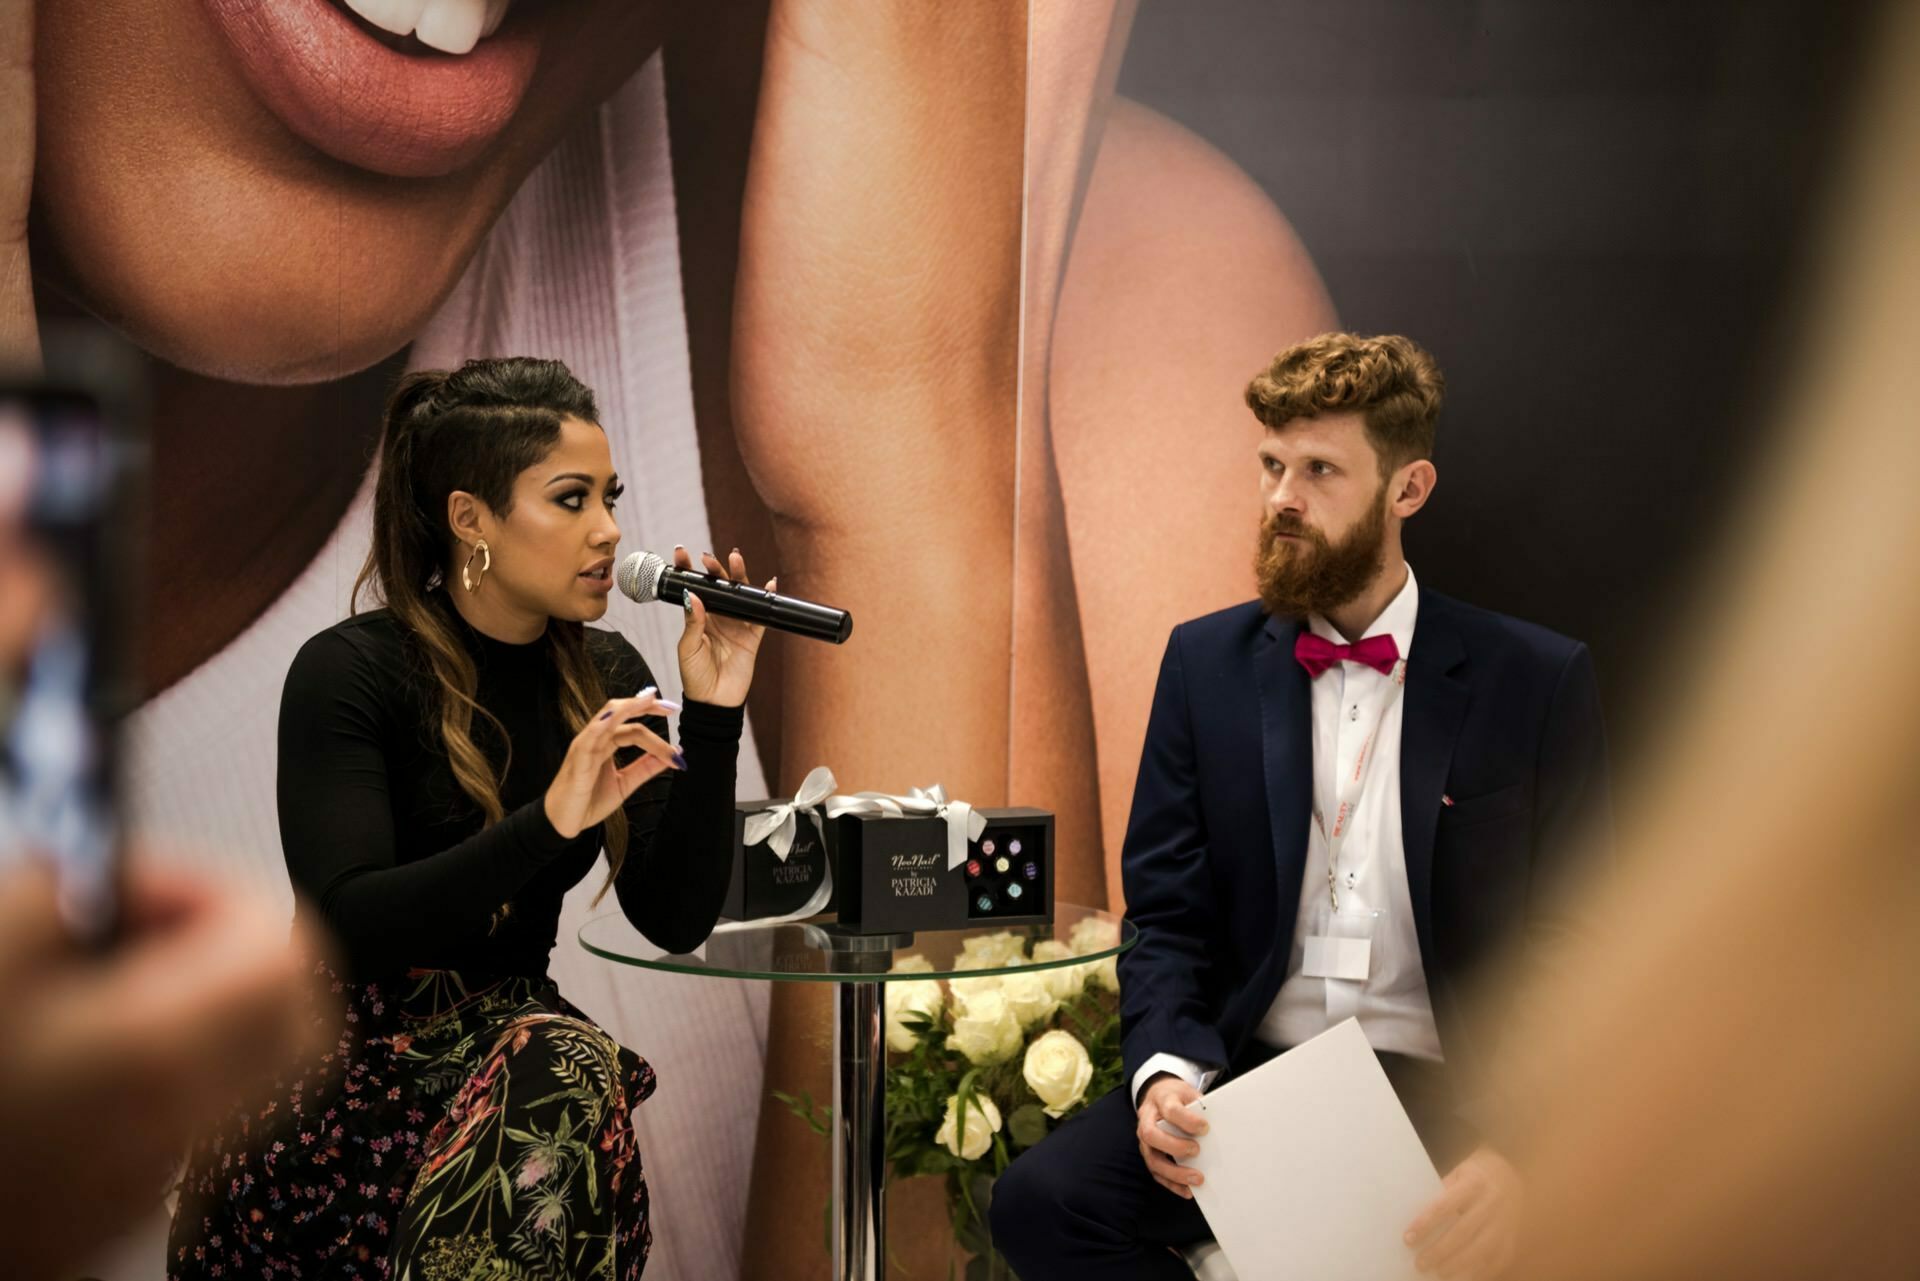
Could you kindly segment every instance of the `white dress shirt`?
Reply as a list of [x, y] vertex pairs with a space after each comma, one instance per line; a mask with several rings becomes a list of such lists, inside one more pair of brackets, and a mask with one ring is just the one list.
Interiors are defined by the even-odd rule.
[[[1379, 912], [1372, 930], [1369, 978], [1362, 981], [1307, 977], [1303, 972], [1305, 939], [1326, 931], [1329, 847], [1319, 824], [1310, 818], [1305, 866], [1285, 981], [1255, 1035], [1281, 1048], [1300, 1044], [1348, 1017], [1357, 1017], [1373, 1049], [1437, 1061], [1443, 1058], [1421, 959], [1406, 872], [1400, 804], [1401, 754], [1404, 696], [1391, 698], [1380, 721], [1378, 745], [1366, 773], [1337, 874], [1341, 912]], [[1335, 780], [1352, 770], [1378, 700], [1385, 695], [1391, 678], [1361, 663], [1340, 662], [1312, 681], [1312, 727], [1315, 810], [1326, 815], [1334, 811]], [[1403, 660], [1411, 655], [1418, 608], [1418, 588], [1409, 566], [1405, 585], [1365, 634], [1393, 636]], [[1162, 1052], [1151, 1057], [1133, 1077], [1134, 1098], [1154, 1075], [1167, 1071], [1205, 1090], [1224, 1065], [1200, 1063]], [[1346, 642], [1325, 618], [1313, 614], [1307, 622], [1311, 632], [1336, 643]]]

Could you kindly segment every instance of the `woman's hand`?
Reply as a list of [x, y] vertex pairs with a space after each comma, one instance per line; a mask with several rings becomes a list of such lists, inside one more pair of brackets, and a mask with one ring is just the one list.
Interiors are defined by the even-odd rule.
[[[603, 820], [641, 785], [669, 769], [685, 767], [683, 757], [670, 744], [638, 721], [638, 717], [680, 710], [678, 705], [663, 699], [650, 687], [631, 697], [611, 699], [575, 737], [544, 799], [545, 814], [557, 833], [568, 840]], [[644, 754], [623, 768], [616, 765], [615, 752], [628, 747], [639, 747]]]
[[[687, 619], [677, 651], [684, 695], [690, 700], [727, 707], [742, 705], [750, 686], [757, 654], [766, 628], [738, 620], [710, 615], [698, 597], [687, 595]], [[710, 551], [702, 556], [704, 571], [712, 576], [742, 583], [748, 582], [743, 556], [735, 548], [724, 566]], [[687, 549], [676, 545], [674, 557], [676, 567], [682, 571], [694, 568]], [[774, 591], [778, 579], [768, 580], [765, 590]]]

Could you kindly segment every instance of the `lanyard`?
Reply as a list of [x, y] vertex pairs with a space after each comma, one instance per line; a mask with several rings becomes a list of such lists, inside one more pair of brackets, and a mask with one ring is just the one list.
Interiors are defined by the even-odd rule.
[[[1372, 699], [1366, 723], [1369, 727], [1352, 768], [1336, 779], [1336, 811], [1331, 831], [1327, 826], [1316, 787], [1314, 818], [1328, 849], [1328, 890], [1331, 909], [1338, 912], [1337, 870], [1345, 840], [1350, 832], [1363, 785], [1377, 747], [1380, 730], [1387, 714], [1404, 689], [1407, 661], [1401, 658], [1395, 665], [1389, 678]], [[1339, 768], [1336, 751], [1335, 769]]]

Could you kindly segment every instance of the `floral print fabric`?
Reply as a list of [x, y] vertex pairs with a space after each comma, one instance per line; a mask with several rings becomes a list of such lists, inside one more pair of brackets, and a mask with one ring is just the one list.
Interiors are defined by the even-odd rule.
[[453, 971], [413, 971], [400, 986], [343, 983], [322, 967], [316, 1014], [340, 1027], [333, 1048], [291, 1081], [278, 1081], [266, 1103], [237, 1111], [196, 1143], [183, 1179], [167, 1255], [168, 1281], [208, 1278], [377, 1278], [388, 1281], [541, 1281], [577, 1278], [637, 1281], [651, 1245], [648, 1197], [629, 1111], [654, 1091], [653, 1071], [561, 997], [550, 981], [515, 978], [470, 990]]

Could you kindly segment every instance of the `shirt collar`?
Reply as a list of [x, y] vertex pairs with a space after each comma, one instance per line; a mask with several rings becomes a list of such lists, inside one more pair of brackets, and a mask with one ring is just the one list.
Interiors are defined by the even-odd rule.
[[[1403, 660], [1410, 655], [1418, 607], [1418, 588], [1410, 563], [1407, 567], [1407, 579], [1402, 588], [1360, 639], [1385, 634], [1392, 636]], [[1345, 644], [1345, 639], [1324, 616], [1316, 613], [1308, 617], [1308, 628], [1315, 634], [1334, 643]]]

